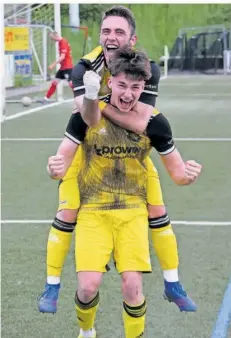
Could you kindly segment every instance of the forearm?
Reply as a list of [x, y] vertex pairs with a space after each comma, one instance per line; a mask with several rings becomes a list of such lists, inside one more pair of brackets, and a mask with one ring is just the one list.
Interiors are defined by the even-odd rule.
[[99, 108], [98, 105], [98, 99], [94, 100], [89, 99], [84, 96], [82, 106], [80, 110], [81, 115], [84, 121], [89, 127], [93, 127], [97, 125], [101, 117], [101, 113]]
[[173, 152], [167, 155], [163, 156], [161, 156], [162, 161], [168, 173], [175, 184], [180, 185], [187, 185], [191, 183], [189, 179], [186, 174], [186, 165], [177, 149], [176, 148]]
[[151, 115], [150, 113], [146, 112], [143, 113], [139, 111], [139, 112], [135, 110], [132, 110], [127, 113], [123, 113], [121, 112], [115, 107], [110, 104], [107, 104], [101, 113], [115, 124], [121, 127], [134, 132], [135, 133], [139, 134], [143, 133], [146, 128]]

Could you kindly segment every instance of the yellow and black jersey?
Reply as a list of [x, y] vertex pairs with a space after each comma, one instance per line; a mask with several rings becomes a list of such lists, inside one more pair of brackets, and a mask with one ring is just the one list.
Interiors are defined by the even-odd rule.
[[[73, 67], [72, 77], [74, 96], [76, 97], [84, 94], [85, 92], [83, 81], [83, 77], [84, 73], [88, 70], [92, 70], [99, 74], [101, 78], [101, 87], [99, 93], [99, 98], [102, 98], [106, 96], [111, 92], [107, 85], [107, 82], [110, 75], [109, 71], [108, 71], [102, 47], [98, 45], [93, 51], [86, 55], [82, 57], [80, 61]], [[151, 65], [152, 77], [145, 82], [145, 87], [143, 93], [141, 94], [140, 101], [147, 104], [155, 106], [156, 97], [158, 96], [158, 87], [160, 76], [160, 71], [158, 65], [154, 61], [150, 61]]]
[[[146, 187], [147, 183], [147, 168], [146, 161], [152, 147], [154, 147], [161, 155], [165, 155], [173, 151], [175, 147], [172, 138], [172, 134], [170, 126], [167, 120], [162, 114], [155, 111], [155, 113], [151, 118], [144, 134], [138, 135], [119, 127], [103, 117], [101, 119], [97, 126], [89, 128], [82, 119], [81, 113], [72, 114], [65, 133], [66, 137], [79, 144], [82, 143], [81, 162], [81, 168], [78, 176], [78, 180], [82, 207], [101, 209], [121, 209], [136, 208], [142, 206], [146, 203], [147, 197]], [[102, 110], [105, 102], [100, 102], [99, 105]]]

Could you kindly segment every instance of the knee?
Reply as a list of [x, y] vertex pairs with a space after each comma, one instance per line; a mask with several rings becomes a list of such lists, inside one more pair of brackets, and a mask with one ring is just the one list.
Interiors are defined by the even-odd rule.
[[82, 272], [78, 273], [78, 289], [77, 291], [78, 297], [83, 303], [87, 303], [91, 301], [96, 295], [100, 286], [102, 277], [101, 278], [101, 273], [93, 273], [95, 272], [89, 273]]
[[124, 272], [122, 275], [122, 294], [125, 302], [131, 305], [135, 305], [141, 303], [143, 300], [142, 279], [142, 273], [140, 272]]
[[162, 216], [166, 214], [167, 213], [166, 208], [164, 205], [152, 205], [148, 204], [148, 217], [151, 218], [157, 218]]
[[78, 209], [64, 209], [59, 211], [58, 211], [56, 215], [57, 218], [64, 222], [67, 222], [72, 223], [76, 222], [77, 215], [78, 213]]

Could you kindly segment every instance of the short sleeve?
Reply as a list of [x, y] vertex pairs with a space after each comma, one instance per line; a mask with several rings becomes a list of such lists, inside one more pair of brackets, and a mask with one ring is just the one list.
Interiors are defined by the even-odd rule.
[[151, 70], [152, 74], [151, 78], [145, 82], [145, 86], [144, 90], [141, 95], [139, 101], [153, 106], [154, 107], [156, 102], [156, 98], [158, 95], [158, 88], [160, 77], [160, 71], [159, 67], [154, 61], [150, 61], [151, 66]]
[[76, 97], [84, 94], [85, 92], [83, 81], [83, 77], [86, 71], [89, 70], [90, 70], [90, 65], [89, 65], [85, 62], [81, 60], [74, 66], [72, 73], [72, 78], [74, 97]]
[[147, 127], [146, 131], [151, 143], [151, 144], [157, 151], [160, 155], [166, 155], [170, 153], [175, 149], [175, 145], [173, 139], [171, 127], [167, 119], [163, 114], [159, 113], [160, 114], [154, 115], [152, 116]]
[[76, 113], [72, 114], [69, 121], [64, 135], [75, 143], [80, 144], [82, 143], [85, 137], [88, 126], [87, 125], [83, 120], [80, 113]]

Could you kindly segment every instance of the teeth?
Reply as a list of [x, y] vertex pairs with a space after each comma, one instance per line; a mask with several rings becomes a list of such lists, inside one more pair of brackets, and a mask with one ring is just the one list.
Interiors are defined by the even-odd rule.
[[121, 99], [122, 102], [130, 103], [131, 101], [132, 100], [127, 100]]
[[117, 46], [113, 45], [107, 45], [107, 48], [115, 49], [119, 48]]

